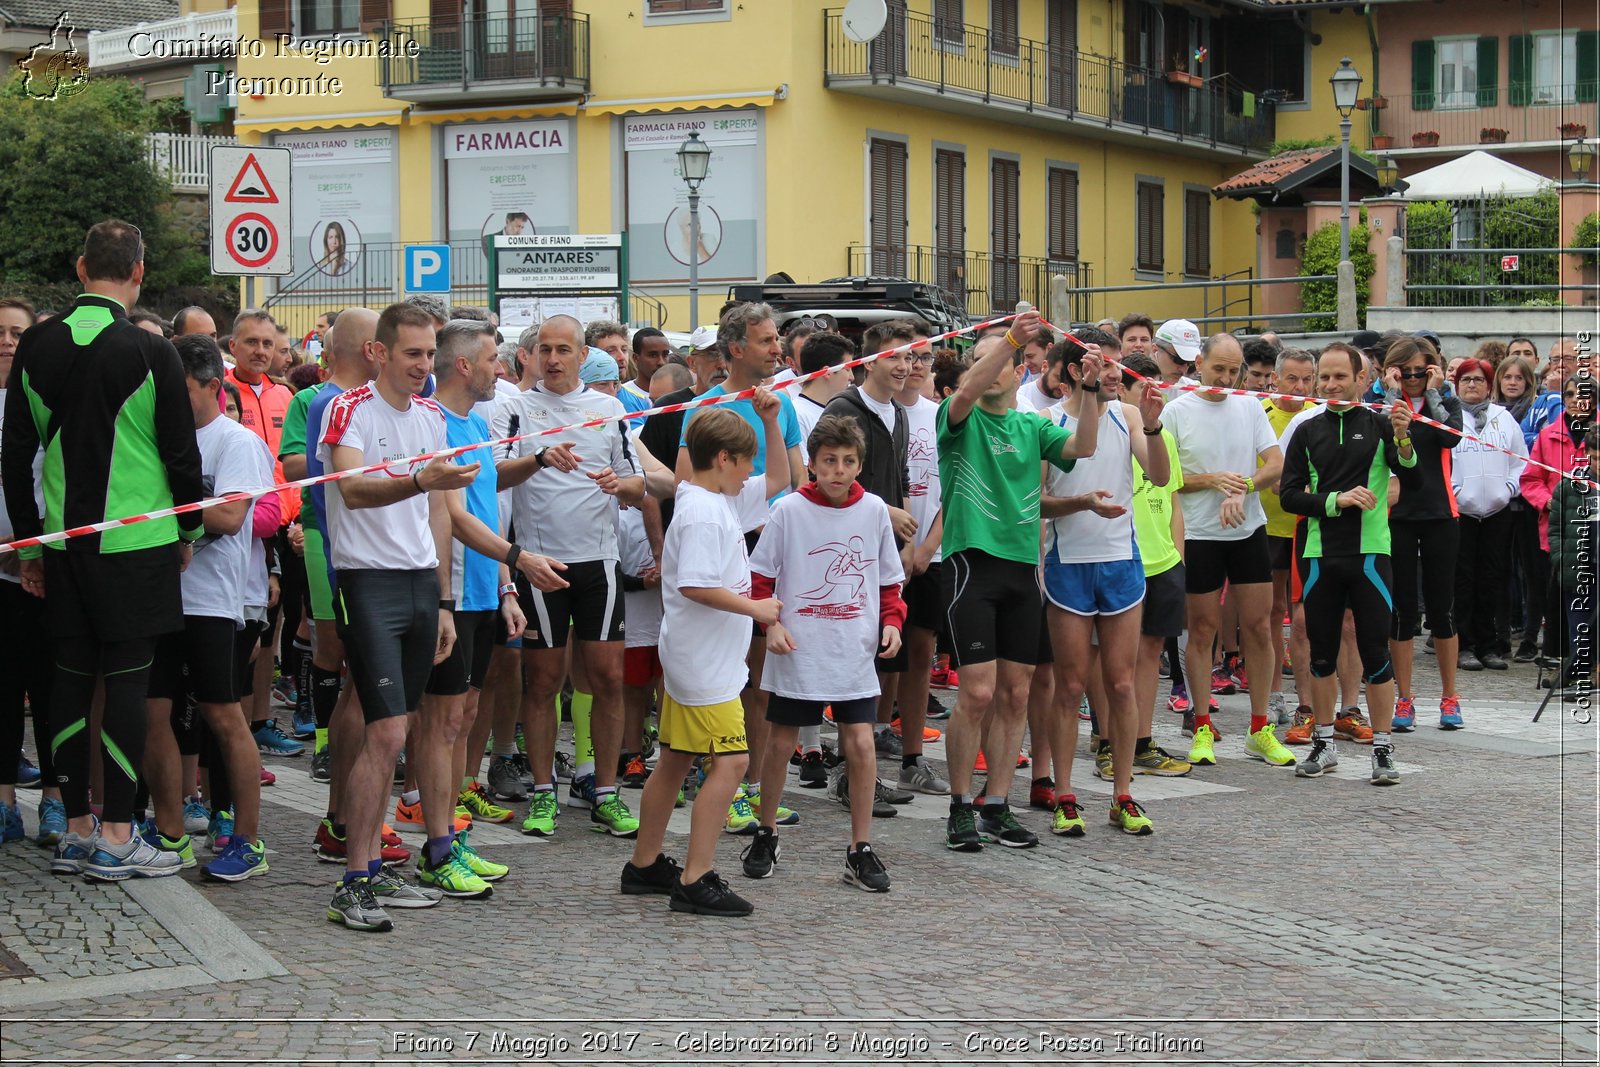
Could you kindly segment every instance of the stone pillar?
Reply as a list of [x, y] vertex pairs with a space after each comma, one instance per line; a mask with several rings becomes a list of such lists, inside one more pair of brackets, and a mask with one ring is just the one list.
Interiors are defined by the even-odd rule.
[[1340, 332], [1351, 333], [1359, 329], [1354, 264], [1346, 259], [1337, 265], [1337, 306], [1336, 327]]
[[[1404, 241], [1399, 235], [1391, 235], [1386, 242], [1387, 261], [1386, 282], [1386, 299], [1383, 306], [1402, 307], [1407, 305], [1406, 281], [1406, 264], [1404, 246]], [[1377, 304], [1375, 296], [1372, 303]]]

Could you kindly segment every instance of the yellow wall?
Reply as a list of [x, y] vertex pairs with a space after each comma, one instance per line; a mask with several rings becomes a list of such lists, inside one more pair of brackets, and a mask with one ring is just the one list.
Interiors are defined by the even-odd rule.
[[[1317, 139], [1337, 134], [1340, 118], [1334, 107], [1329, 79], [1339, 69], [1341, 57], [1349, 57], [1353, 67], [1363, 75], [1361, 96], [1372, 95], [1374, 63], [1365, 18], [1358, 10], [1351, 8], [1332, 13], [1320, 10], [1309, 13], [1312, 31], [1322, 36], [1322, 43], [1313, 47], [1309, 75], [1309, 108], [1279, 111], [1276, 124], [1278, 140]], [[1364, 112], [1354, 112], [1353, 117], [1352, 143], [1361, 148], [1369, 145], [1368, 124]]]
[[[967, 249], [989, 250], [989, 152], [1011, 152], [1020, 158], [1022, 256], [1046, 255], [1046, 159], [1080, 166], [1080, 259], [1092, 264], [1094, 285], [1134, 283], [1134, 175], [1166, 178], [1166, 280], [1182, 280], [1184, 184], [1209, 188], [1249, 165], [1246, 159], [1211, 160], [1173, 154], [1160, 142], [1134, 147], [997, 120], [986, 120], [824, 89], [824, 7], [838, 7], [836, 0], [786, 0], [782, 3], [738, 3], [729, 20], [645, 26], [638, 0], [594, 0], [576, 5], [591, 18], [591, 102], [699, 94], [742, 94], [787, 86], [787, 98], [763, 109], [765, 156], [764, 256], [758, 275], [783, 270], [803, 281], [845, 273], [847, 246], [864, 241], [866, 209], [865, 152], [870, 130], [908, 139], [909, 243], [933, 245], [933, 142], [958, 143], [966, 148]], [[381, 94], [375, 60], [278, 56], [269, 43], [266, 59], [240, 58], [240, 77], [337, 77], [341, 91], [325, 97], [240, 98], [238, 129], [244, 141], [262, 140], [269, 132], [371, 124], [393, 125], [397, 132], [399, 185], [397, 239], [409, 242], [436, 241], [436, 128], [400, 114], [407, 105]], [[580, 231], [619, 230], [620, 117], [579, 112], [573, 120], [578, 169], [576, 212]], [[1314, 136], [1337, 127], [1325, 83], [1340, 55], [1366, 56], [1365, 28], [1358, 16], [1317, 13], [1312, 24], [1325, 40], [1314, 52], [1311, 110], [1280, 115], [1279, 137]], [[1255, 266], [1255, 222], [1246, 205], [1223, 200], [1212, 204], [1212, 273], [1224, 274]], [[1100, 55], [1121, 51], [1121, 0], [1080, 0], [1079, 48]], [[1204, 298], [1180, 291], [1149, 300], [1140, 294], [1114, 294], [1095, 302], [1094, 313], [1117, 315], [1136, 306], [1156, 317], [1202, 314]], [[1023, 0], [1019, 32], [1038, 41], [1045, 38], [1045, 0]], [[687, 297], [680, 291], [655, 293], [671, 308], [669, 328], [687, 328]], [[427, 18], [427, 0], [394, 0], [396, 21]], [[242, 0], [239, 31], [254, 36], [258, 26], [256, 0]], [[966, 0], [968, 22], [987, 21], [987, 3]], [[721, 304], [720, 285], [703, 288], [702, 313]], [[912, 10], [930, 11], [933, 0], [913, 0]]]

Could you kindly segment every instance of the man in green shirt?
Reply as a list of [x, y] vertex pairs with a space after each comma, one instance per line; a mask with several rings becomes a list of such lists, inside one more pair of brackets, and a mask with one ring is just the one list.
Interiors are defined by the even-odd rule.
[[[1076, 458], [1094, 454], [1098, 419], [1084, 419], [1077, 434], [1011, 406], [1024, 347], [1041, 326], [1038, 314], [1031, 310], [1017, 317], [1005, 335], [982, 338], [955, 392], [942, 403], [936, 422], [944, 522], [942, 578], [953, 664], [961, 669], [962, 682], [947, 738], [951, 787], [951, 812], [947, 826], [947, 848], [975, 852], [983, 848], [970, 790], [985, 717], [993, 712], [985, 755], [989, 766], [984, 822], [991, 838], [1008, 847], [1036, 847], [1038, 838], [1021, 826], [1005, 804], [1023, 731], [1030, 680], [1038, 658], [1043, 608], [1039, 583], [1041, 461], [1069, 471]], [[1079, 404], [1093, 407], [1103, 364], [1097, 350], [1085, 354]]]

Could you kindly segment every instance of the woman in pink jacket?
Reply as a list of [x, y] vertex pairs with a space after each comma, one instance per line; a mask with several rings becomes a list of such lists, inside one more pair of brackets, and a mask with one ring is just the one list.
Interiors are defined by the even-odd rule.
[[[1538, 514], [1541, 550], [1549, 553], [1549, 507], [1552, 496], [1561, 479], [1557, 471], [1570, 473], [1586, 463], [1584, 441], [1592, 430], [1597, 388], [1594, 378], [1585, 374], [1569, 376], [1563, 387], [1564, 413], [1541, 430], [1535, 439], [1520, 479], [1521, 496]], [[1545, 655], [1552, 657], [1559, 656], [1565, 643], [1564, 627], [1558, 624], [1546, 626]], [[1547, 604], [1557, 604], [1560, 600], [1547, 598]], [[1529, 632], [1534, 628], [1530, 620]]]

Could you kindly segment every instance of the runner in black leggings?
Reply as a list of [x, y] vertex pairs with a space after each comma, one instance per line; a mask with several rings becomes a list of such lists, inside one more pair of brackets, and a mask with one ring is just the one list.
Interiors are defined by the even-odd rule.
[[[1456, 679], [1459, 640], [1453, 618], [1454, 583], [1459, 541], [1458, 511], [1450, 476], [1451, 450], [1461, 436], [1418, 421], [1410, 428], [1422, 481], [1419, 490], [1404, 490], [1390, 513], [1396, 620], [1391, 641], [1391, 654], [1399, 690], [1395, 713], [1395, 731], [1408, 732], [1414, 728], [1413, 639], [1418, 631], [1418, 556], [1420, 551], [1426, 625], [1433, 635], [1441, 680], [1440, 729], [1458, 729], [1463, 725]], [[1389, 398], [1404, 395], [1414, 410], [1459, 432], [1463, 418], [1458, 400], [1439, 395], [1445, 379], [1438, 355], [1428, 342], [1407, 336], [1391, 345], [1384, 359], [1385, 393]]]

